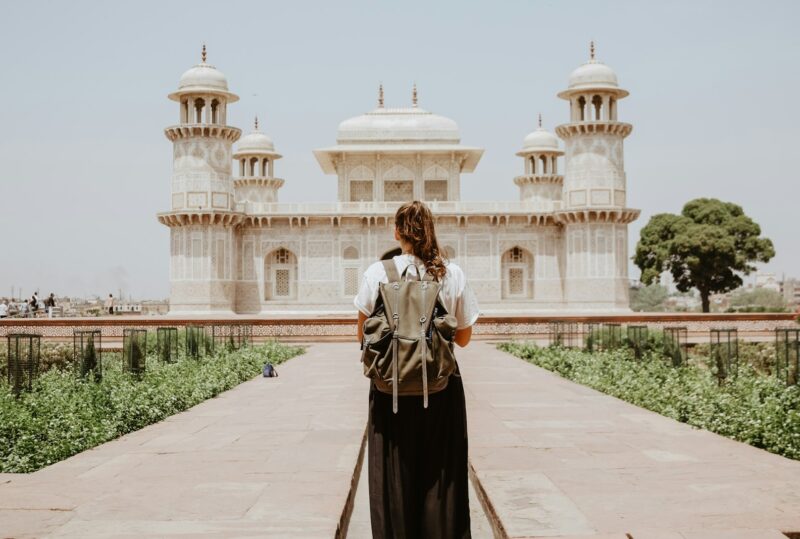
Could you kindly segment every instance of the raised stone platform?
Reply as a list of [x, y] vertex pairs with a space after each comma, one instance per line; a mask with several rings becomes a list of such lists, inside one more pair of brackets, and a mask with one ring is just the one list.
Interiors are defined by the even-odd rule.
[[358, 371], [358, 344], [312, 345], [307, 352], [278, 367], [279, 378], [256, 378], [173, 417], [31, 474], [0, 474], [0, 537], [140, 538], [145, 537], [334, 537], [342, 524], [366, 425], [368, 380]]
[[458, 352], [467, 394], [471, 464], [497, 516], [496, 524], [507, 537], [594, 537], [608, 539], [787, 539], [781, 532], [800, 532], [800, 463], [669, 419], [574, 383], [494, 348], [491, 344], [477, 342]]
[[[254, 379], [178, 415], [31, 474], [0, 474], [0, 537], [142, 538], [147, 537], [345, 537], [369, 537], [366, 487], [355, 488], [367, 414], [368, 381], [360, 373], [358, 345], [353, 343], [314, 343], [306, 353], [281, 366], [279, 379]], [[783, 532], [800, 532], [800, 463], [668, 419], [568, 381], [495, 349], [491, 343], [475, 342], [457, 351], [467, 391], [470, 456], [476, 490], [490, 518], [484, 519], [477, 498], [472, 499], [474, 537], [510, 537], [539, 537], [620, 539], [787, 539]]]

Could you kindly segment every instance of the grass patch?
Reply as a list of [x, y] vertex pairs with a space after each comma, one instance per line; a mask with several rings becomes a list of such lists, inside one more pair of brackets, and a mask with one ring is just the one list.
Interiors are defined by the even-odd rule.
[[571, 380], [671, 418], [792, 459], [800, 459], [800, 386], [787, 386], [774, 377], [760, 374], [758, 367], [746, 361], [740, 364], [738, 377], [730, 379], [720, 386], [712, 370], [701, 362], [673, 368], [659, 353], [647, 352], [641, 361], [634, 361], [631, 350], [623, 349], [592, 353], [560, 347], [542, 348], [528, 342], [507, 342], [499, 344], [498, 348]]
[[103, 353], [103, 377], [100, 383], [82, 379], [71, 369], [49, 369], [34, 382], [33, 390], [15, 398], [4, 379], [0, 384], [0, 472], [32, 472], [130, 432], [135, 431], [195, 405], [258, 375], [265, 362], [279, 364], [304, 351], [302, 347], [281, 345], [275, 341], [267, 344], [230, 351], [223, 350], [197, 360], [185, 359], [172, 363], [158, 361], [155, 353], [148, 355], [145, 372], [138, 378], [123, 371], [120, 354]]

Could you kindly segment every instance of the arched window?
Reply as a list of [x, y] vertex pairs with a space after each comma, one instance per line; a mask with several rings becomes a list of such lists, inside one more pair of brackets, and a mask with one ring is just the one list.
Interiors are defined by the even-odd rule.
[[202, 123], [202, 115], [205, 104], [205, 101], [201, 98], [197, 98], [194, 102], [194, 123]]
[[271, 252], [265, 257], [264, 280], [264, 294], [266, 300], [277, 300], [292, 299], [297, 297], [297, 260], [294, 254], [287, 249], [282, 247]]
[[249, 161], [249, 176], [257, 176], [257, 168], [258, 158], [256, 157], [252, 157]]
[[343, 251], [342, 258], [345, 260], [358, 260], [359, 256], [358, 249], [352, 246], [347, 246]]
[[505, 299], [532, 299], [534, 290], [533, 283], [533, 256], [525, 249], [515, 246], [504, 253], [501, 260], [502, 290], [502, 297]]
[[585, 119], [586, 99], [583, 96], [579, 97], [577, 102], [578, 106], [579, 113], [578, 117], [578, 121], [585, 121]]
[[548, 174], [549, 170], [547, 164], [547, 160], [545, 156], [541, 156], [540, 158], [541, 166], [540, 174]]
[[599, 95], [595, 95], [592, 99], [592, 111], [591, 118], [595, 121], [600, 121], [602, 118], [601, 113], [602, 115], [602, 108], [603, 100]]
[[218, 115], [219, 107], [219, 102], [216, 98], [211, 103], [211, 124], [215, 124], [219, 123], [219, 113]]

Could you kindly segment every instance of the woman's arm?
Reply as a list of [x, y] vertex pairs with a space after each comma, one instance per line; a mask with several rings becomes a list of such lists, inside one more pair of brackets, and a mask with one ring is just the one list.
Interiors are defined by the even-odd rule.
[[454, 342], [460, 346], [464, 347], [470, 342], [472, 331], [472, 326], [457, 330], [454, 337]]
[[365, 319], [366, 321], [367, 316], [360, 311], [358, 311], [357, 332], [357, 338], [359, 343], [361, 343], [363, 336], [363, 326]]

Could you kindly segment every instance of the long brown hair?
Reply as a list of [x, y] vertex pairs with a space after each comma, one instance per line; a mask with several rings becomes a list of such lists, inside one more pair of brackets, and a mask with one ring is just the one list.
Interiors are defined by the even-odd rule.
[[414, 200], [403, 204], [398, 209], [395, 215], [395, 225], [402, 240], [410, 245], [414, 255], [424, 262], [426, 270], [438, 280], [442, 280], [446, 272], [445, 259], [439, 247], [435, 233], [433, 216], [427, 205], [420, 201]]

